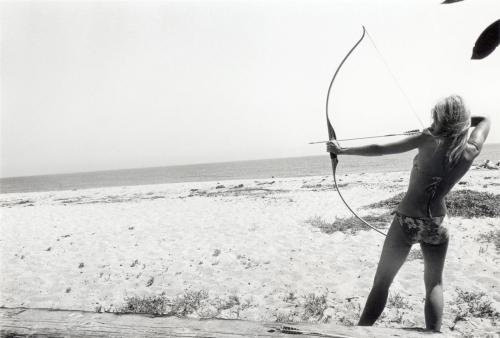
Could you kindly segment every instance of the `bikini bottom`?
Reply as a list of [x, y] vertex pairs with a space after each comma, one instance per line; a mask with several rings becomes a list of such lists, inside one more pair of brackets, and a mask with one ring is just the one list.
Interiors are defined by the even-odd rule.
[[418, 243], [425, 243], [435, 245], [444, 243], [448, 241], [449, 237], [447, 228], [443, 224], [446, 216], [435, 217], [431, 218], [420, 218], [403, 215], [396, 211], [393, 213], [397, 219], [406, 238], [411, 245]]

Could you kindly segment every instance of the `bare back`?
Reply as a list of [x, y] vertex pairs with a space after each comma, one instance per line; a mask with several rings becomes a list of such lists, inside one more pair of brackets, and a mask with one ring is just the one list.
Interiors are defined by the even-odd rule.
[[422, 134], [422, 141], [417, 154], [414, 159], [410, 177], [409, 186], [406, 194], [398, 207], [398, 211], [405, 215], [422, 218], [444, 216], [447, 212], [445, 201], [446, 196], [454, 186], [466, 173], [479, 153], [477, 147], [472, 144], [468, 143], [456, 165], [450, 168], [445, 165], [446, 155], [446, 146], [439, 146], [437, 141], [431, 134]]

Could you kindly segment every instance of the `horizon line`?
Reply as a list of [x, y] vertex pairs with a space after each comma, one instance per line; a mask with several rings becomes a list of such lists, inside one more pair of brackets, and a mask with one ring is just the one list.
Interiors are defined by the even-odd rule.
[[[318, 157], [324, 155], [308, 155], [304, 156], [288, 156], [284, 157], [264, 158], [254, 159], [238, 160], [226, 161], [206, 162], [202, 162], [182, 164], [177, 164], [165, 165], [146, 167], [132, 167], [116, 169], [104, 169], [84, 171], [64, 172], [59, 172], [47, 174], [39, 174], [16, 176], [5, 176], [7, 177], [0, 176], [0, 180], [17, 179], [22, 178], [33, 177], [50, 176], [67, 175], [90, 174], [102, 172], [122, 171], [141, 170], [160, 168], [172, 167], [193, 166], [199, 165], [218, 164], [228, 163], [245, 162], [264, 161], [275, 160], [288, 159], [310, 157]], [[500, 145], [500, 142], [496, 143], [488, 143], [484, 146], [489, 146]]]

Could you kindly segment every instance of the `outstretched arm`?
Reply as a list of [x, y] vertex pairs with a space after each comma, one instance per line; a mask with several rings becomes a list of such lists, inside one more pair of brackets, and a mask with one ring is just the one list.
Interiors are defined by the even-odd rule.
[[411, 136], [399, 141], [380, 145], [381, 144], [373, 144], [364, 146], [344, 148], [340, 146], [337, 141], [333, 140], [327, 143], [327, 152], [344, 155], [376, 156], [399, 153], [405, 152], [420, 147], [425, 141], [426, 135], [424, 134]]

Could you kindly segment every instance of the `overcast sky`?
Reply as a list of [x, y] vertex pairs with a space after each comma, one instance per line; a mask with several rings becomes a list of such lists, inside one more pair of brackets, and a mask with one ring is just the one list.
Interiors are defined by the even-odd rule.
[[[384, 59], [367, 37], [346, 63], [334, 84], [330, 107], [331, 119], [339, 138], [374, 135], [422, 128], [385, 65], [385, 60], [422, 121], [428, 125], [432, 106], [441, 97], [455, 93], [463, 96], [474, 114], [486, 114], [499, 119], [500, 49], [483, 60], [470, 60], [474, 42], [483, 29], [500, 17], [500, 0], [465, 1], [441, 6], [441, 0], [347, 1], [267, 1], [58, 1], [3, 1], [1, 7], [1, 177], [59, 173], [324, 154], [324, 145], [307, 145], [309, 141], [326, 140], [325, 99], [330, 79], [342, 58], [360, 36], [364, 24]], [[500, 134], [495, 122], [488, 143], [500, 143]]]

